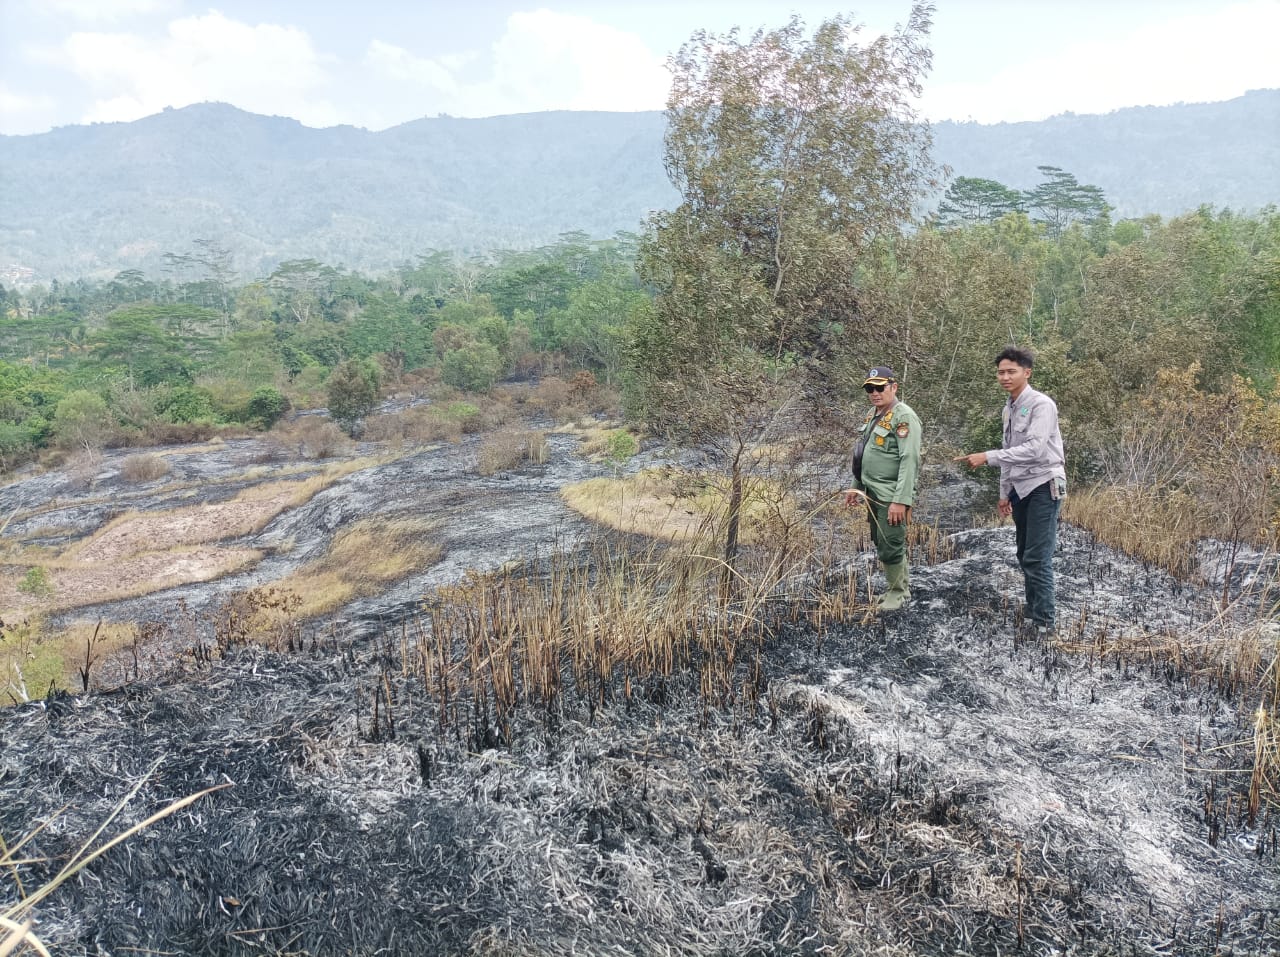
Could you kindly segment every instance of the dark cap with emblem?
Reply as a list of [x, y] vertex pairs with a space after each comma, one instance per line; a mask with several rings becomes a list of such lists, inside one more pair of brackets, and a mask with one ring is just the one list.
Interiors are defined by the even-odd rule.
[[889, 367], [877, 366], [870, 369], [863, 385], [881, 385], [891, 383], [897, 381], [896, 373]]

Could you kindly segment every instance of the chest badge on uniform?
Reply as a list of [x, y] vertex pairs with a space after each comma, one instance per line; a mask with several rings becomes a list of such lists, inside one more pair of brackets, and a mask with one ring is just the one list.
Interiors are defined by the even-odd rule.
[[879, 446], [884, 445], [884, 436], [877, 435], [875, 438], [875, 444]]
[[902, 439], [907, 437], [909, 433], [909, 428], [908, 423], [902, 421], [896, 428], [896, 434], [899, 439]]

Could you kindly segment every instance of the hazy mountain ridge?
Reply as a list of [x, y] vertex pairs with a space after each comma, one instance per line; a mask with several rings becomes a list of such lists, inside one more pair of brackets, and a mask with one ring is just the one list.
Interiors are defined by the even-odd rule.
[[993, 179], [1012, 187], [1029, 189], [1039, 181], [1037, 165], [1055, 165], [1075, 174], [1080, 181], [1100, 185], [1121, 218], [1155, 213], [1172, 217], [1206, 204], [1249, 212], [1280, 201], [1280, 90], [1256, 90], [1229, 101], [1156, 107], [1134, 107], [1097, 115], [1062, 114], [1043, 121], [985, 126], [974, 123], [945, 123], [934, 125], [936, 156], [960, 175]]
[[[39, 135], [0, 137], [0, 268], [14, 264], [34, 269], [36, 279], [107, 275], [131, 266], [155, 270], [165, 251], [186, 251], [194, 238], [209, 238], [234, 251], [237, 268], [259, 275], [281, 260], [308, 257], [370, 271], [383, 270], [432, 248], [478, 249], [542, 244], [574, 229], [598, 238], [639, 227], [646, 213], [677, 201], [662, 166], [663, 113], [552, 112], [478, 119], [428, 118], [375, 133], [347, 126], [313, 130], [291, 119], [250, 114], [225, 104], [201, 104], [124, 123], [64, 127]], [[1175, 215], [1205, 204], [1249, 210], [1280, 200], [1280, 90], [1265, 90], [1221, 103], [1132, 108], [1094, 116], [1063, 115], [1040, 122], [988, 125], [949, 122], [934, 125], [935, 157], [957, 175], [991, 178], [1022, 189], [1035, 185], [1040, 164], [1056, 165], [1103, 189], [1120, 216]]]

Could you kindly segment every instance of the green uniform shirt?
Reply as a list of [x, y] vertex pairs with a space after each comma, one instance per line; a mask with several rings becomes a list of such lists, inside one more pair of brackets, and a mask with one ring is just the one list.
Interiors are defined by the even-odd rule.
[[855, 475], [853, 487], [867, 492], [875, 501], [912, 506], [922, 453], [922, 427], [918, 416], [906, 403], [899, 401], [881, 417], [874, 408], [869, 411], [858, 433], [857, 442], [861, 442], [869, 429], [872, 433], [865, 446], [862, 459], [861, 480]]

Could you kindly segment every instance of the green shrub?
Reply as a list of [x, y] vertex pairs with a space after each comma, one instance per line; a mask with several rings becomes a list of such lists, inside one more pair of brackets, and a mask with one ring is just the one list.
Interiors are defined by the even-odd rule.
[[207, 388], [196, 386], [178, 386], [173, 388], [160, 398], [157, 404], [157, 410], [167, 420], [174, 423], [212, 422], [217, 418], [212, 394]]
[[638, 442], [634, 435], [624, 429], [619, 429], [610, 433], [606, 441], [606, 457], [615, 467], [619, 467], [636, 454], [639, 450]]
[[443, 412], [447, 419], [457, 423], [461, 431], [466, 434], [474, 433], [480, 430], [482, 423], [482, 412], [475, 404], [460, 401], [450, 403], [444, 407]]
[[53, 586], [45, 569], [40, 566], [32, 566], [17, 584], [18, 591], [40, 598], [47, 597], [53, 593]]
[[101, 449], [107, 442], [115, 431], [115, 420], [105, 400], [98, 394], [84, 390], [77, 390], [67, 394], [58, 404], [54, 416], [53, 430], [58, 444], [64, 448]]
[[328, 407], [331, 417], [350, 435], [357, 423], [374, 409], [378, 401], [380, 384], [380, 368], [371, 360], [348, 359], [333, 369], [326, 384]]
[[487, 392], [501, 375], [503, 367], [502, 357], [497, 347], [487, 342], [473, 342], [445, 353], [441, 365], [441, 379], [447, 384], [468, 392]]
[[250, 423], [263, 430], [270, 429], [290, 408], [289, 400], [278, 390], [273, 387], [261, 387], [253, 393], [245, 407], [242, 420]]
[[34, 443], [29, 429], [25, 424], [21, 425], [7, 422], [0, 422], [0, 471], [4, 471], [15, 466], [30, 457], [34, 450]]

